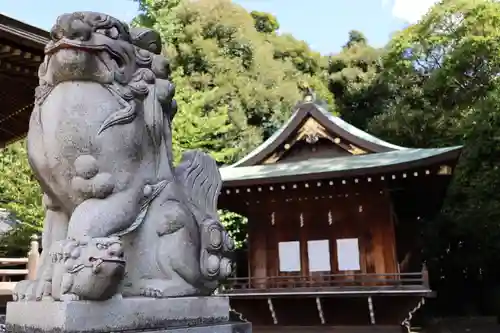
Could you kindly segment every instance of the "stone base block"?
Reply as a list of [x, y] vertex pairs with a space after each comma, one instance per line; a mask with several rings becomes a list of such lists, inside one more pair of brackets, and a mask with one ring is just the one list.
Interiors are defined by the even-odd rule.
[[[220, 324], [205, 326], [187, 327], [183, 328], [171, 329], [160, 330], [146, 331], [147, 332], [141, 331], [141, 333], [252, 333], [252, 327], [250, 323], [232, 323], [230, 322], [225, 324]], [[136, 333], [135, 331], [130, 333]], [[125, 332], [129, 333], [129, 331]]]
[[[233, 323], [229, 322], [224, 324], [217, 324], [205, 326], [182, 327], [182, 328], [143, 330], [134, 330], [118, 331], [114, 330], [113, 333], [146, 333], [252, 333], [252, 327], [251, 323]], [[31, 328], [21, 328], [13, 326], [7, 326], [7, 330], [3, 331], [0, 325], [0, 333], [16, 332], [29, 333], [37, 333], [46, 332], [39, 329]], [[52, 331], [55, 332], [62, 332], [60, 331]]]
[[82, 301], [64, 302], [8, 302], [6, 320], [7, 332], [24, 333], [43, 333], [47, 332], [62, 333], [106, 333], [126, 331], [131, 333], [139, 331], [185, 333], [244, 333], [251, 332], [251, 325], [242, 323], [229, 323], [229, 300], [224, 297], [187, 297], [164, 299], [136, 298], [115, 299], [103, 302]]

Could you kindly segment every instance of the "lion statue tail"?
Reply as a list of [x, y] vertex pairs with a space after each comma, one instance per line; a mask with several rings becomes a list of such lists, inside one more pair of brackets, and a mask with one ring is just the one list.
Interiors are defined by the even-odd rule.
[[180, 184], [182, 184], [186, 192], [188, 199], [198, 212], [205, 216], [196, 217], [204, 219], [210, 218], [218, 220], [217, 205], [218, 196], [222, 186], [222, 179], [217, 166], [215, 160], [205, 153], [201, 151], [191, 150], [183, 154], [180, 164], [176, 167], [175, 172], [176, 177]]
[[191, 150], [183, 154], [180, 164], [176, 168], [175, 173], [179, 182], [184, 188], [189, 201], [190, 206], [199, 228], [200, 236], [200, 270], [205, 280], [211, 285], [210, 281], [215, 282], [216, 280], [223, 279], [230, 275], [232, 271], [232, 263], [228, 256], [234, 247], [234, 243], [220, 223], [217, 208], [218, 197], [222, 186], [222, 179], [215, 160], [207, 154], [200, 151]]

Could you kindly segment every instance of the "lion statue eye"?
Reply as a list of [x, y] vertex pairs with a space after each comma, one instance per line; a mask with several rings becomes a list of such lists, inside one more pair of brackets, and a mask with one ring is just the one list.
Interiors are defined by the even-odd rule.
[[115, 27], [111, 27], [113, 28], [108, 29], [108, 35], [107, 33], [108, 37], [109, 37], [113, 39], [118, 39], [119, 35], [119, 32], [117, 28]]
[[97, 243], [96, 246], [97, 249], [102, 250], [106, 249], [109, 247], [105, 244], [99, 243]]
[[112, 39], [118, 39], [119, 35], [119, 32], [117, 28], [116, 27], [112, 27], [108, 29], [96, 29], [96, 33], [99, 33], [108, 37]]

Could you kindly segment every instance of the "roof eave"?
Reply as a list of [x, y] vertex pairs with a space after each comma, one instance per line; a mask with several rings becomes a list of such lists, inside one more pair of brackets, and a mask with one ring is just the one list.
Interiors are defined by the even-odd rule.
[[441, 163], [445, 163], [454, 168], [460, 157], [463, 147], [458, 146], [453, 149], [434, 156], [408, 162], [395, 164], [375, 166], [346, 170], [339, 170], [304, 174], [249, 178], [243, 179], [227, 180], [223, 180], [223, 188], [234, 187], [249, 186], [300, 181], [304, 181], [326, 179], [331, 179], [345, 177], [365, 176], [395, 172], [401, 172], [406, 170], [420, 168]]
[[50, 40], [50, 33], [47, 31], [14, 19], [5, 15], [0, 14], [0, 32], [4, 38], [10, 39], [13, 42], [24, 44], [29, 47], [34, 47], [32, 48], [43, 50], [45, 46]]
[[275, 133], [251, 152], [230, 166], [228, 167], [237, 167], [252, 166], [257, 164], [279, 147], [301, 123], [307, 114], [307, 112], [299, 112], [300, 108], [305, 104], [299, 104], [294, 110], [289, 120], [278, 129]]
[[329, 131], [334, 132], [356, 145], [373, 153], [380, 153], [403, 149], [407, 148], [394, 145], [379, 138], [373, 136], [347, 123], [340, 118], [336, 117], [337, 121], [347, 124], [357, 131], [372, 138], [377, 140], [379, 143], [365, 139], [357, 135], [346, 130], [329, 119], [329, 116], [334, 116], [327, 114], [326, 110], [322, 110], [321, 106], [315, 104], [315, 107], [310, 111], [313, 117], [320, 121], [321, 124], [326, 127]]

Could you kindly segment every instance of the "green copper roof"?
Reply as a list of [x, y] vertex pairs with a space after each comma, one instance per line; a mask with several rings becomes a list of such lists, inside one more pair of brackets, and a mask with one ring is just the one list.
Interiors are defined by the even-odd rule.
[[220, 172], [225, 185], [240, 183], [254, 183], [270, 181], [285, 181], [289, 178], [297, 179], [302, 178], [320, 179], [318, 176], [332, 177], [356, 174], [363, 174], [392, 171], [400, 171], [414, 167], [420, 167], [436, 163], [451, 162], [455, 163], [459, 156], [462, 147], [449, 147], [447, 148], [423, 149], [414, 149], [408, 148], [382, 153], [330, 158], [314, 159], [291, 163], [284, 163], [261, 165], [242, 167], [235, 167], [231, 166], [220, 168]]
[[[307, 113], [312, 114], [320, 115], [320, 122], [325, 123], [330, 123], [335, 127], [340, 129], [363, 141], [382, 147], [385, 151], [405, 149], [407, 148], [395, 145], [378, 138], [351, 125], [340, 118], [331, 114], [327, 109], [318, 103], [308, 102], [299, 105], [289, 119], [269, 138], [247, 155], [232, 165], [232, 167], [239, 167], [245, 165], [249, 161], [265, 151], [273, 144], [278, 141], [285, 131], [292, 127], [300, 124], [296, 120], [301, 117], [304, 117]], [[323, 124], [328, 128], [328, 124]]]

